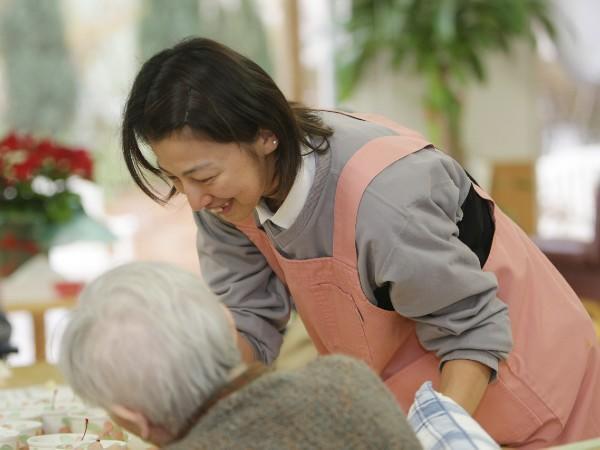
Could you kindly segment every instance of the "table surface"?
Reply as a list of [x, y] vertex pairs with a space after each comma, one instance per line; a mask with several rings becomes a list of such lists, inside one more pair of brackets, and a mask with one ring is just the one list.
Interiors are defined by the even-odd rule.
[[4, 380], [0, 380], [0, 389], [19, 388], [39, 384], [54, 382], [57, 384], [64, 384], [64, 378], [56, 366], [45, 362], [39, 362], [30, 366], [16, 367], [11, 367], [11, 376]]

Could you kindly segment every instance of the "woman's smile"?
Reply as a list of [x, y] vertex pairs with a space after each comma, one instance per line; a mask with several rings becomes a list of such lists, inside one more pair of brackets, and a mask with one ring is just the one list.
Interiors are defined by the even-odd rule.
[[233, 199], [231, 199], [218, 206], [210, 206], [205, 209], [207, 209], [214, 214], [226, 216], [231, 210], [233, 205]]

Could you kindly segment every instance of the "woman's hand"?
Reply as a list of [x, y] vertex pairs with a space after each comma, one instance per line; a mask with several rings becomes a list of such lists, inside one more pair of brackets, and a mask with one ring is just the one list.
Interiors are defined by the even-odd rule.
[[441, 374], [440, 385], [438, 389], [441, 393], [451, 398], [466, 410], [469, 414], [473, 415], [477, 408], [487, 388], [492, 369], [485, 365], [475, 361], [469, 360], [453, 360], [445, 363], [442, 369]]

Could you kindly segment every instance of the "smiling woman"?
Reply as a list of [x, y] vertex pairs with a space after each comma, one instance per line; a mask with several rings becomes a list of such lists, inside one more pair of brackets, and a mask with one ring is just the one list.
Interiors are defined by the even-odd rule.
[[[123, 152], [131, 175], [146, 194], [163, 203], [178, 192], [184, 195], [195, 213], [198, 252], [203, 278], [232, 314], [243, 359], [270, 363], [277, 357], [293, 303], [320, 353], [345, 353], [364, 360], [383, 379], [406, 411], [425, 380], [469, 412], [498, 443], [521, 448], [537, 448], [600, 435], [600, 365], [600, 351], [592, 324], [579, 299], [539, 250], [453, 159], [436, 149], [421, 135], [379, 116], [313, 110], [288, 102], [268, 75], [252, 61], [213, 41], [199, 38], [185, 41], [150, 58], [136, 77], [123, 119]], [[157, 175], [172, 188], [163, 199], [146, 179], [147, 171]], [[152, 165], [141, 153], [138, 141], [150, 145], [158, 164]]]

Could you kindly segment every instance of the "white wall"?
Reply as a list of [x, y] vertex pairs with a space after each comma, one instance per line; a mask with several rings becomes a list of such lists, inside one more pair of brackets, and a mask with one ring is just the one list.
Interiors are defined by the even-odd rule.
[[465, 145], [470, 156], [494, 161], [503, 160], [532, 160], [539, 156], [541, 143], [540, 135], [541, 129], [540, 116], [538, 112], [538, 82], [536, 74], [536, 57], [533, 49], [524, 43], [516, 46], [511, 56], [497, 55], [488, 59], [488, 84], [475, 86], [467, 92], [465, 107]]

